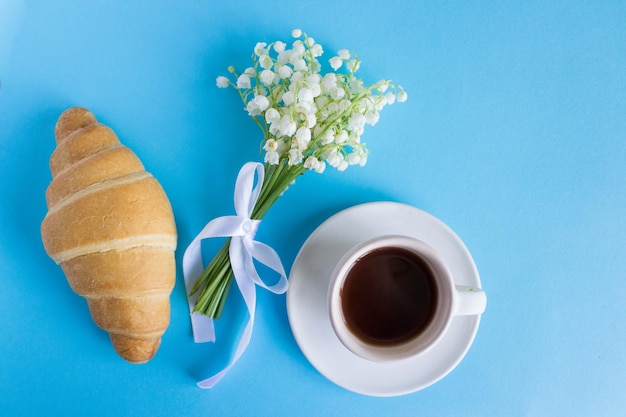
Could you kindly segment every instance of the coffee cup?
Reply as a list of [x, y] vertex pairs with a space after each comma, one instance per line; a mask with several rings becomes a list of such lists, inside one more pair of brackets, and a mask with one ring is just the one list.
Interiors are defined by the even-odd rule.
[[454, 278], [441, 255], [429, 245], [412, 237], [397, 235], [388, 235], [374, 238], [358, 244], [348, 251], [337, 264], [332, 274], [328, 289], [328, 308], [333, 329], [338, 338], [347, 349], [365, 359], [377, 362], [400, 360], [424, 353], [435, 345], [445, 334], [455, 316], [482, 314], [486, 306], [486, 294], [480, 288], [456, 285]]

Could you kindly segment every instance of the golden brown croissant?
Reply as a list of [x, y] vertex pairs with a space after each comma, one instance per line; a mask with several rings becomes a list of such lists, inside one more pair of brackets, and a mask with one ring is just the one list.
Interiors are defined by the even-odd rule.
[[174, 253], [177, 242], [176, 228], [170, 202], [158, 181], [146, 171], [137, 156], [128, 148], [122, 145], [113, 131], [108, 127], [99, 123], [91, 112], [82, 108], [70, 108], [60, 116], [55, 129], [57, 147], [49, 159], [53, 179], [46, 192], [48, 212], [41, 226], [42, 239], [47, 253], [63, 270], [72, 289], [86, 299], [94, 322], [109, 333], [114, 348], [123, 358], [132, 363], [144, 363], [153, 357], [169, 324], [170, 310], [169, 298], [175, 282], [175, 264]]

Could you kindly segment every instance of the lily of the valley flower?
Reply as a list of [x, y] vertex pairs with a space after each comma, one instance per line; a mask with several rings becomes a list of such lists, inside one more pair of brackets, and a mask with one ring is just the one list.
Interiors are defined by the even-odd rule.
[[233, 84], [226, 76], [219, 76], [215, 83], [220, 87], [234, 86], [241, 94], [248, 114], [257, 121], [264, 134], [264, 161], [270, 165], [277, 165], [284, 161], [290, 166], [301, 164], [308, 170], [323, 172], [327, 164], [341, 171], [345, 170], [349, 165], [365, 165], [369, 151], [361, 140], [366, 125], [375, 125], [379, 120], [381, 110], [387, 105], [405, 101], [407, 96], [403, 89], [387, 80], [382, 80], [368, 87], [355, 75], [361, 64], [359, 57], [346, 49], [341, 49], [327, 61], [333, 71], [322, 73], [322, 63], [317, 59], [323, 55], [324, 48], [300, 30], [296, 29], [291, 33], [295, 39], [290, 46], [280, 40], [272, 43], [259, 42], [254, 46], [253, 66], [246, 68], [239, 77], [231, 66], [228, 70], [237, 78]]

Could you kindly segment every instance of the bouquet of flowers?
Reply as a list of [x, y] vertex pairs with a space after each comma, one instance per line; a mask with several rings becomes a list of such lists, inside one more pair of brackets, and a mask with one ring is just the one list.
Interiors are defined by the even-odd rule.
[[[219, 88], [233, 87], [239, 94], [249, 115], [259, 126], [263, 134], [260, 147], [264, 156], [264, 163], [248, 163], [241, 169], [235, 187], [235, 208], [238, 216], [225, 216], [212, 220], [188, 247], [183, 258], [185, 281], [188, 291], [194, 338], [198, 342], [215, 340], [213, 318], [220, 318], [233, 278], [237, 281], [250, 315], [250, 319], [231, 363], [216, 375], [199, 383], [204, 389], [214, 386], [242, 354], [250, 339], [255, 308], [255, 284], [277, 293], [287, 290], [286, 275], [277, 254], [268, 246], [253, 240], [260, 221], [270, 208], [296, 179], [306, 171], [324, 172], [328, 165], [342, 172], [350, 165], [366, 165], [369, 151], [361, 139], [365, 126], [377, 124], [381, 110], [387, 105], [407, 100], [407, 95], [401, 87], [385, 79], [367, 87], [356, 75], [361, 63], [358, 57], [347, 50], [341, 50], [328, 61], [332, 70], [323, 73], [319, 59], [323, 54], [323, 47], [298, 29], [291, 34], [295, 39], [290, 48], [284, 42], [256, 43], [252, 57], [252, 66], [239, 73], [229, 66], [230, 77], [218, 76], [216, 82]], [[207, 267], [203, 267], [200, 245], [201, 239], [218, 236], [229, 237]], [[282, 275], [279, 282], [269, 287], [256, 273], [253, 258]], [[253, 188], [255, 173], [259, 176]], [[194, 285], [191, 280], [198, 276]]]
[[[252, 58], [253, 65], [239, 74], [232, 66], [227, 69], [232, 77], [218, 76], [216, 82], [219, 88], [235, 87], [240, 96], [248, 114], [259, 126], [263, 134], [261, 147], [264, 152], [265, 176], [251, 218], [261, 220], [268, 210], [295, 180], [307, 170], [323, 173], [328, 165], [342, 172], [350, 165], [365, 165], [369, 151], [361, 139], [366, 125], [376, 125], [380, 111], [387, 105], [407, 100], [407, 93], [400, 87], [385, 79], [367, 87], [355, 74], [362, 63], [357, 56], [344, 48], [328, 61], [332, 70], [324, 74], [319, 59], [324, 53], [323, 46], [297, 28], [291, 33], [295, 39], [290, 48], [279, 40], [268, 45], [262, 41], [256, 44]], [[199, 294], [193, 311], [214, 318], [219, 318], [233, 277], [228, 248], [230, 242], [226, 242], [196, 282], [191, 292]]]

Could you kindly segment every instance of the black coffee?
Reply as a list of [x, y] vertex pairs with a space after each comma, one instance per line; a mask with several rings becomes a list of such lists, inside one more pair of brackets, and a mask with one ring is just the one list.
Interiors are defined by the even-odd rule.
[[422, 258], [408, 250], [400, 248], [379, 248], [366, 254], [355, 263], [346, 277], [341, 295], [342, 308], [348, 328], [363, 341], [370, 344], [386, 346], [400, 344], [420, 334], [432, 320], [437, 306], [437, 289], [432, 271]]

